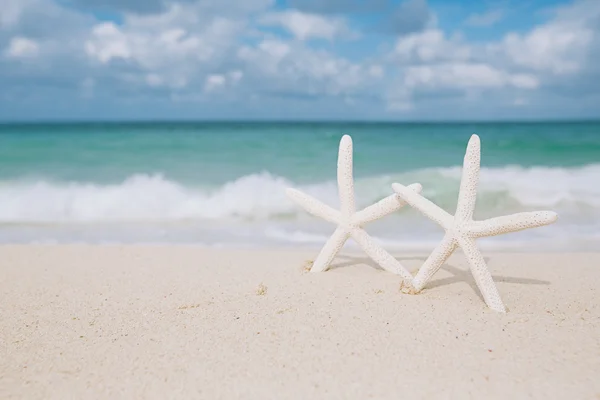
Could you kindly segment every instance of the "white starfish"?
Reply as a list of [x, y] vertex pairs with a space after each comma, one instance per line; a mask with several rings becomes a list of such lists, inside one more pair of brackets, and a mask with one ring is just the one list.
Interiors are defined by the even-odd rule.
[[[346, 241], [351, 237], [359, 244], [368, 256], [384, 269], [395, 274], [402, 275], [405, 285], [409, 286], [413, 276], [395, 259], [375, 242], [362, 228], [364, 224], [381, 218], [396, 211], [405, 205], [395, 193], [356, 213], [354, 189], [353, 172], [352, 138], [345, 134], [340, 141], [337, 170], [340, 210], [336, 210], [316, 199], [295, 189], [287, 189], [286, 192], [289, 197], [311, 214], [337, 225], [337, 228], [322, 249], [312, 266], [311, 272], [321, 272], [327, 270], [329, 266]], [[409, 186], [411, 191], [420, 192], [421, 184], [414, 184]]]
[[457, 247], [461, 247], [467, 259], [475, 281], [487, 305], [492, 309], [499, 312], [506, 312], [505, 308], [495, 284], [482, 256], [475, 243], [476, 238], [491, 236], [547, 225], [557, 220], [557, 214], [549, 211], [524, 212], [475, 222], [472, 218], [475, 206], [480, 166], [480, 138], [474, 134], [469, 141], [464, 159], [463, 169], [458, 202], [455, 215], [451, 215], [426, 198], [402, 185], [395, 183], [392, 186], [394, 190], [404, 201], [441, 226], [446, 232], [442, 241], [434, 250], [420, 269], [412, 282], [412, 286], [402, 290], [408, 293], [419, 292], [438, 270]]

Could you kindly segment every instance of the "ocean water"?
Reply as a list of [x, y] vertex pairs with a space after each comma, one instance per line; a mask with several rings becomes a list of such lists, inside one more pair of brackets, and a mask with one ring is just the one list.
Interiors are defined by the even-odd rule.
[[[294, 186], [337, 208], [336, 168], [338, 143], [343, 134], [350, 134], [354, 142], [354, 169], [358, 207], [366, 206], [390, 194], [393, 181], [408, 184], [419, 181], [424, 187], [423, 194], [453, 214], [456, 203], [463, 156], [470, 134], [477, 133], [482, 139], [482, 170], [475, 218], [483, 218], [521, 211], [545, 209], [559, 212], [559, 221], [551, 226], [482, 240], [482, 246], [495, 249], [600, 250], [600, 122], [402, 124], [398, 123], [307, 123], [210, 122], [204, 123], [90, 123], [68, 124], [0, 124], [0, 243], [174, 243], [216, 246], [320, 246], [334, 227], [309, 215], [286, 198], [283, 190]], [[396, 214], [366, 226], [370, 234], [391, 249], [429, 250], [442, 238], [442, 229], [407, 206]]]

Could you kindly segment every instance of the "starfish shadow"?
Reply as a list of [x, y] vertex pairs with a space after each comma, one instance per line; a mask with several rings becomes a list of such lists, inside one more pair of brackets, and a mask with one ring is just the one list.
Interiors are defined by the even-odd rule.
[[[426, 290], [449, 285], [456, 283], [463, 282], [467, 283], [476, 294], [483, 300], [484, 300], [469, 269], [462, 269], [446, 264], [440, 267], [453, 275], [451, 277], [433, 280], [426, 285]], [[496, 282], [530, 285], [552, 285], [549, 281], [528, 278], [524, 278], [501, 276], [494, 275], [492, 279]], [[486, 258], [486, 264], [489, 259]]]
[[[484, 300], [469, 269], [461, 269], [445, 263], [441, 268], [453, 275], [450, 277], [444, 278], [431, 281], [426, 285], [426, 289], [432, 289], [462, 282], [467, 283], [483, 302]], [[380, 266], [369, 258], [364, 256], [340, 255], [337, 258], [341, 260], [330, 266], [329, 270], [332, 270], [360, 265], [366, 265], [381, 271], [385, 271]], [[530, 285], [552, 285], [549, 281], [527, 278], [523, 278], [494, 275], [493, 278], [495, 282]], [[426, 257], [395, 257], [399, 261], [415, 261], [424, 262]], [[485, 257], [486, 264], [489, 261], [490, 257]]]

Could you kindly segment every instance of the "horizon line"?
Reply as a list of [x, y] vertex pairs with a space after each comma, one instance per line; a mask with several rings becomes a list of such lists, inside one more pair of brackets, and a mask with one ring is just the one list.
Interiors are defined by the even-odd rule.
[[73, 124], [114, 124], [123, 123], [140, 124], [193, 123], [286, 123], [299, 124], [330, 123], [385, 124], [462, 124], [477, 123], [481, 124], [514, 123], [573, 123], [600, 122], [600, 115], [599, 117], [579, 118], [533, 118], [511, 119], [455, 119], [403, 120], [381, 119], [291, 119], [259, 118], [255, 119], [231, 118], [194, 119], [190, 118], [170, 119], [139, 119], [135, 118], [127, 119], [50, 119], [10, 120], [0, 120], [0, 125], [31, 125], [52, 124], [56, 125]]

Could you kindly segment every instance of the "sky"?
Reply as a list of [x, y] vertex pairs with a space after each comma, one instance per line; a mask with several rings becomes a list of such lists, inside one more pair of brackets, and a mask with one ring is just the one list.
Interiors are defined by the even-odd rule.
[[95, 120], [303, 119], [320, 120], [475, 120], [578, 119], [600, 118], [600, 0], [223, 0], [0, 0], [0, 121]]

